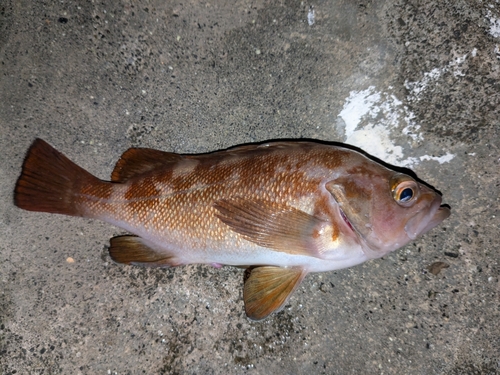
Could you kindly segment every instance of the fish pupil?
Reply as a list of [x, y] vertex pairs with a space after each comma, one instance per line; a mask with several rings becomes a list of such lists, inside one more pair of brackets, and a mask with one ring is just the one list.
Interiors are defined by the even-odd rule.
[[407, 202], [413, 198], [413, 190], [410, 188], [406, 188], [402, 190], [400, 194], [400, 201], [403, 202]]

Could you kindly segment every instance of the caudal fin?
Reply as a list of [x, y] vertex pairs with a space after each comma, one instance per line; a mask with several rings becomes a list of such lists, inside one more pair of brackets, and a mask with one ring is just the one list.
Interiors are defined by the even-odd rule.
[[82, 186], [91, 186], [102, 182], [85, 170], [74, 163], [47, 143], [41, 139], [36, 139], [30, 148], [24, 162], [21, 175], [18, 180], [15, 188], [14, 199], [15, 205], [23, 209], [33, 211], [55, 213], [76, 216], [84, 216], [77, 202], [76, 196], [81, 190]]

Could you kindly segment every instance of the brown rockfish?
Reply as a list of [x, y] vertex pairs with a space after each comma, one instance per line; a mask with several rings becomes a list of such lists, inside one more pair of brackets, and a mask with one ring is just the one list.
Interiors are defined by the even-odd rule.
[[159, 267], [167, 267], [198, 263], [246, 267], [243, 295], [247, 317], [259, 320], [280, 309], [308, 273], [339, 269], [359, 264], [367, 260], [381, 257], [401, 247], [439, 224], [450, 215], [450, 208], [441, 205], [441, 195], [407, 175], [390, 169], [349, 148], [310, 142], [276, 142], [238, 147], [208, 154], [182, 155], [149, 149], [132, 148], [124, 153], [112, 173], [110, 182], [100, 180], [74, 163], [41, 139], [36, 139], [29, 151], [15, 189], [15, 204], [22, 209], [99, 219], [124, 229], [134, 234], [111, 238], [109, 251], [111, 258], [118, 263]]

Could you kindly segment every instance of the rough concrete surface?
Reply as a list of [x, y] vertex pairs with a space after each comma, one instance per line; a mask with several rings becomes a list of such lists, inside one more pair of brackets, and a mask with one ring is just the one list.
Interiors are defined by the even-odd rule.
[[[0, 1], [0, 374], [500, 374], [499, 226], [500, 106], [500, 4], [499, 0], [417, 1], [222, 1], [107, 0], [97, 1]], [[212, 151], [243, 143], [282, 138], [307, 138], [354, 143], [394, 164], [408, 166], [443, 193], [444, 201], [452, 207], [452, 216], [428, 234], [389, 256], [349, 269], [308, 276], [283, 311], [260, 323], [245, 318], [242, 300], [242, 270], [226, 267], [219, 270], [201, 264], [171, 269], [145, 269], [113, 264], [107, 254], [108, 239], [124, 231], [106, 224], [90, 220], [23, 211], [13, 206], [13, 190], [27, 149], [36, 136], [44, 139], [88, 170], [105, 180], [122, 152], [133, 145], [185, 153]]]

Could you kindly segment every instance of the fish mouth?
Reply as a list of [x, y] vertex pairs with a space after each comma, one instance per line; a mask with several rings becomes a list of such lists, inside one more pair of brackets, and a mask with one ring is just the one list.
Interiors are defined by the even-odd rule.
[[409, 220], [406, 224], [404, 228], [407, 235], [411, 240], [415, 240], [418, 236], [426, 233], [438, 225], [450, 215], [451, 211], [449, 207], [445, 205], [441, 205], [442, 198], [438, 195], [431, 204], [429, 210], [423, 210]]
[[339, 206], [339, 211], [342, 219], [349, 229], [353, 232], [355, 232], [355, 231], [351, 223], [341, 208]]

